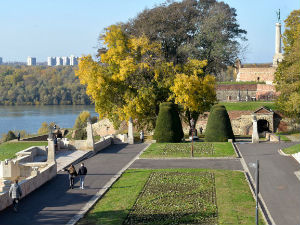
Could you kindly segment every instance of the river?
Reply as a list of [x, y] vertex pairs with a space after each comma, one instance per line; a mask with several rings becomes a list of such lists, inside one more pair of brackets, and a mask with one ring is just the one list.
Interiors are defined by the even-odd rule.
[[55, 122], [60, 128], [69, 128], [73, 127], [76, 119], [80, 112], [85, 110], [90, 112], [92, 116], [98, 116], [98, 114], [96, 113], [93, 105], [86, 106], [78, 105], [75, 106], [71, 105], [54, 105], [49, 106], [0, 106], [0, 135], [6, 133], [10, 130], [24, 130], [28, 133], [33, 134], [37, 133], [38, 130], [43, 122], [48, 122], [46, 123]]

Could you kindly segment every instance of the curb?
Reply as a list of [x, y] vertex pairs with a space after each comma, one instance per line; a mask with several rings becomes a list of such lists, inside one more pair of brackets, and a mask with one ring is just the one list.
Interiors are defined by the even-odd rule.
[[141, 159], [152, 160], [180, 160], [184, 159], [189, 160], [218, 160], [225, 159], [229, 159], [233, 160], [232, 159], [238, 160], [241, 158], [237, 157], [195, 157], [191, 158], [185, 157], [181, 157], [165, 158], [159, 158], [155, 157], [151, 158], [143, 158], [145, 157], [139, 159], [143, 160]]
[[86, 204], [70, 221], [65, 225], [75, 225], [80, 219], [84, 217], [84, 216], [97, 202], [109, 189], [121, 176], [125, 170], [127, 170], [134, 161], [139, 158], [139, 157], [150, 145], [151, 144], [147, 144], [145, 148], [128, 163], [115, 175], [106, 183], [104, 187], [99, 190]]
[[[254, 180], [243, 157], [237, 146], [234, 143], [234, 147], [241, 157], [241, 163], [244, 169], [244, 173], [249, 186], [252, 194], [255, 200], [255, 189], [256, 189], [254, 184], [255, 184]], [[258, 195], [259, 208], [263, 216], [263, 218], [266, 224], [272, 225], [276, 225], [265, 203], [261, 194], [260, 192]]]

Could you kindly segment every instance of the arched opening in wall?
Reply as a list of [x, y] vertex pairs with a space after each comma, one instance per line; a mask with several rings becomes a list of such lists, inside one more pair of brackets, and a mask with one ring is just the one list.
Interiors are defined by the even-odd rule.
[[269, 122], [266, 120], [262, 119], [257, 121], [257, 125], [258, 133], [262, 133], [266, 131], [270, 132], [269, 126]]

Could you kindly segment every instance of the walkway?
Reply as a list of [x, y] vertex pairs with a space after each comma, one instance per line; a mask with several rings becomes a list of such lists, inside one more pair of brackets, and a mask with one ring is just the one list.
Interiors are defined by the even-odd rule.
[[243, 170], [243, 168], [240, 162], [240, 159], [138, 159], [132, 164], [130, 168], [141, 168], [145, 169], [148, 168], [152, 169], [173, 168], [205, 168], [214, 169], [235, 170]]
[[277, 225], [300, 225], [300, 183], [294, 173], [296, 171], [300, 171], [300, 165], [291, 157], [283, 156], [278, 153], [278, 149], [289, 146], [296, 143], [261, 143], [259, 144], [236, 144], [245, 160], [253, 178], [255, 171], [248, 166], [250, 162], [256, 162], [257, 159], [260, 160], [260, 192], [272, 217]]
[[19, 211], [16, 215], [10, 208], [0, 212], [0, 225], [30, 225], [41, 224], [45, 225], [56, 224], [65, 224], [79, 211], [83, 208], [86, 203], [115, 175], [143, 149], [147, 145], [143, 144], [129, 145], [121, 144], [111, 146], [92, 157], [85, 160], [84, 161], [88, 169], [88, 174], [86, 178], [86, 190], [79, 190], [79, 181], [76, 180], [75, 189], [68, 189], [68, 176], [66, 172], [59, 172], [56, 177], [20, 201], [20, 206]]

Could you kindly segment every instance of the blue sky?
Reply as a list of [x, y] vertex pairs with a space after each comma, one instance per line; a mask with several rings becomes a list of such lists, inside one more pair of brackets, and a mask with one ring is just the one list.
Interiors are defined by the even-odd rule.
[[[59, 0], [0, 0], [0, 57], [2, 57], [4, 62], [11, 61], [26, 61], [27, 56], [36, 56], [38, 62], [46, 61], [47, 56], [67, 56], [73, 54], [79, 56], [83, 54], [95, 54], [96, 50], [98, 37], [100, 33], [105, 27], [118, 22], [125, 22], [130, 18], [134, 17], [145, 8], [151, 8], [156, 4], [164, 2], [163, 0]], [[291, 11], [300, 8], [300, 4], [299, 0], [224, 0], [224, 2], [237, 9], [238, 21], [242, 28], [248, 31], [247, 38], [248, 38], [247, 47], [243, 62], [255, 62], [260, 63], [267, 62], [271, 62], [274, 52], [275, 29], [276, 15], [275, 10], [281, 9], [282, 22], [288, 16]]]

